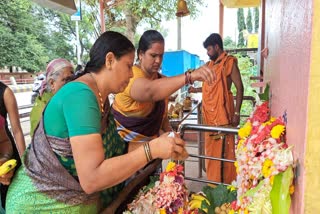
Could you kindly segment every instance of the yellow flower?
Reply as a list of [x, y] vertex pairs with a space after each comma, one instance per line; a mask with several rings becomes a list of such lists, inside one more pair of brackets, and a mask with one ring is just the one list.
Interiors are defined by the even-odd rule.
[[271, 131], [271, 134], [272, 138], [278, 139], [284, 131], [285, 130], [285, 126], [283, 125], [277, 125], [273, 127]]
[[166, 214], [166, 209], [162, 208], [160, 210], [160, 214]]
[[239, 171], [239, 166], [237, 160], [236, 162], [235, 160], [234, 165], [236, 168], [236, 172], [238, 175]]
[[244, 213], [245, 214], [249, 214], [249, 212], [247, 208], [245, 208]]
[[243, 147], [243, 143], [246, 141], [244, 139], [240, 139], [238, 142], [237, 146], [237, 150], [240, 150], [241, 147]]
[[270, 125], [277, 119], [274, 117], [272, 117], [269, 119], [270, 120], [264, 123], [263, 123], [266, 127], [266, 125]]
[[171, 161], [167, 164], [166, 171], [167, 172], [169, 172], [173, 170], [176, 165], [176, 163]]
[[231, 210], [227, 213], [230, 214], [234, 214], [235, 213], [234, 210]]
[[240, 138], [245, 138], [249, 136], [251, 132], [252, 128], [251, 124], [248, 120], [245, 125], [241, 128], [239, 129], [238, 134]]
[[227, 188], [230, 192], [237, 190], [236, 189], [236, 187], [232, 185], [228, 185]]
[[268, 159], [266, 159], [263, 164], [262, 169], [262, 175], [266, 178], [270, 176], [273, 171], [274, 162], [273, 164], [272, 160]]

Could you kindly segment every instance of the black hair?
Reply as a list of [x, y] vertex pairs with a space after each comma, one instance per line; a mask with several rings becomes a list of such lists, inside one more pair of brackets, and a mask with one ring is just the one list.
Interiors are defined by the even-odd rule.
[[94, 73], [100, 71], [103, 66], [105, 66], [105, 60], [107, 53], [111, 52], [115, 55], [116, 59], [118, 59], [127, 54], [135, 50], [134, 46], [130, 40], [126, 37], [120, 33], [113, 31], [107, 31], [102, 34], [99, 37], [95, 42], [91, 49], [90, 48], [89, 58], [90, 58], [85, 67], [83, 71], [78, 74], [74, 76], [73, 80], [89, 72], [93, 72]]
[[137, 56], [139, 56], [140, 51], [143, 52], [147, 51], [151, 46], [152, 44], [156, 42], [160, 42], [164, 43], [164, 39], [161, 33], [155, 30], [148, 30], [144, 32], [139, 41], [138, 47], [137, 50]]
[[211, 45], [212, 46], [216, 45], [216, 44], [221, 48], [219, 49], [223, 50], [223, 43], [222, 39], [220, 35], [216, 33], [212, 33], [203, 43], [204, 48], [206, 48]]
[[76, 73], [78, 71], [81, 71], [83, 69], [82, 65], [78, 64], [75, 69]]

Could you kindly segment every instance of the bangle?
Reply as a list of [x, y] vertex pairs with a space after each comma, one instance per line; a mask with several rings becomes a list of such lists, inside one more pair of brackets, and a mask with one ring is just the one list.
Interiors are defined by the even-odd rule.
[[194, 70], [195, 69], [190, 69], [186, 71], [185, 74], [185, 84], [188, 85], [188, 84], [191, 85], [193, 84], [192, 77], [191, 79], [191, 74]]
[[144, 149], [147, 160], [149, 162], [153, 159], [151, 154], [150, 145], [149, 147], [149, 142], [145, 142], [147, 143], [144, 143]]
[[236, 112], [233, 114], [239, 116], [241, 114], [238, 112]]

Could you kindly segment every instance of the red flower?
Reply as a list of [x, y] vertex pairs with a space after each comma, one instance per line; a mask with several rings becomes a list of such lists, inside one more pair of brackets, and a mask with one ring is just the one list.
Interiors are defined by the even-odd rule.
[[252, 124], [255, 121], [257, 121], [261, 123], [262, 123], [268, 120], [269, 116], [269, 112], [268, 101], [265, 102], [259, 106], [257, 106], [255, 112], [254, 112], [252, 117], [249, 119]]
[[235, 200], [231, 202], [231, 208], [236, 211], [239, 210], [240, 206], [237, 205], [237, 200]]

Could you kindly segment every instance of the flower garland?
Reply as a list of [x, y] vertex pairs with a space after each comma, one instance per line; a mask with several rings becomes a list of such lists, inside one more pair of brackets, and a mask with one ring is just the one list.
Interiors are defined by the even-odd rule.
[[285, 125], [282, 119], [269, 116], [270, 112], [267, 101], [262, 104], [257, 106], [255, 110], [243, 127], [239, 129], [238, 135], [239, 137], [236, 150], [236, 160], [235, 164], [237, 173], [237, 179], [236, 183], [237, 191], [237, 201], [233, 203], [233, 210], [229, 213], [259, 213], [265, 209], [266, 213], [271, 210], [275, 213], [275, 203], [272, 197], [271, 192], [276, 192], [273, 184], [275, 177], [281, 173], [283, 173], [287, 170], [292, 172], [284, 174], [290, 178], [290, 184], [291, 186], [293, 176], [292, 171], [293, 160], [291, 148], [285, 143]]
[[138, 214], [143, 213], [148, 213], [171, 214], [182, 214], [186, 212], [188, 204], [188, 193], [187, 189], [185, 185], [183, 173], [183, 166], [174, 162], [169, 162], [167, 166], [165, 171], [160, 174], [160, 180], [155, 183], [155, 186], [145, 193], [138, 194], [137, 198], [133, 202], [128, 205], [128, 210], [126, 213]]

